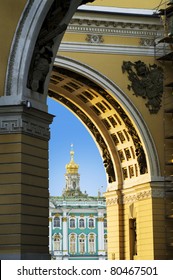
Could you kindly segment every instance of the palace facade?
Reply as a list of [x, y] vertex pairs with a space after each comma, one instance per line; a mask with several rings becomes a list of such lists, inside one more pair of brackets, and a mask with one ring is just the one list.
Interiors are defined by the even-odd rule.
[[78, 172], [79, 165], [74, 162], [74, 151], [70, 150], [70, 156], [71, 158], [69, 164], [66, 165], [66, 172], [65, 176], [66, 182], [66, 186], [62, 194], [62, 196], [50, 197], [49, 213], [49, 248], [52, 259], [58, 259], [62, 260], [66, 259], [73, 260], [105, 260], [107, 257], [107, 226], [106, 205], [105, 198], [98, 193], [98, 197], [90, 196], [85, 192], [83, 193], [80, 189], [80, 176]]

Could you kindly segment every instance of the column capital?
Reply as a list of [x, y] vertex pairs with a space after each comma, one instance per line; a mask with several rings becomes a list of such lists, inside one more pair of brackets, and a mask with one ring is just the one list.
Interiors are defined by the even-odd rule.
[[54, 116], [45, 112], [36, 109], [31, 107], [27, 107], [26, 105], [16, 105], [12, 106], [0, 106], [0, 134], [11, 134], [22, 133], [46, 140], [49, 140], [50, 136], [49, 126], [52, 122]]

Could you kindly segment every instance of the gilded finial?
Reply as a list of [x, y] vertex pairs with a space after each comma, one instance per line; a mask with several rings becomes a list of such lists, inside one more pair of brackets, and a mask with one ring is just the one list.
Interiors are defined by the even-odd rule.
[[68, 173], [78, 173], [78, 171], [79, 165], [74, 162], [74, 152], [73, 148], [74, 146], [75, 145], [71, 144], [70, 157], [70, 163], [66, 165], [67, 174]]

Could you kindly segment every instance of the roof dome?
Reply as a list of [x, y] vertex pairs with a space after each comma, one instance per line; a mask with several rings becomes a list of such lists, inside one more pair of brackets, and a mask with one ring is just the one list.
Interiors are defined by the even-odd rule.
[[72, 174], [74, 174], [78, 173], [79, 165], [74, 162], [74, 156], [73, 145], [71, 145], [70, 157], [71, 159], [69, 163], [67, 164], [66, 165], [66, 172]]

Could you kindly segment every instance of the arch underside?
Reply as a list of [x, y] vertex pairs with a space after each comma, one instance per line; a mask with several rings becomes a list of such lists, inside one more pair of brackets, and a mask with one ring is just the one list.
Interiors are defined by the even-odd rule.
[[149, 180], [149, 169], [147, 165], [147, 161], [146, 156], [141, 139], [132, 121], [123, 108], [123, 107], [109, 91], [100, 85], [94, 82], [89, 78], [78, 73], [57, 65], [54, 65], [50, 80], [48, 95], [63, 105], [76, 115], [85, 126], [90, 133], [97, 145], [101, 155], [107, 176], [109, 185], [109, 189], [120, 189], [124, 187], [129, 187]]
[[[119, 102], [115, 97], [110, 90], [100, 83], [99, 84], [88, 78], [90, 75], [81, 75], [79, 71], [72, 71], [68, 68], [54, 66], [53, 71], [50, 78], [50, 74], [56, 53], [64, 32], [68, 24], [75, 9], [80, 5], [92, 1], [78, 0], [74, 6], [74, 1], [60, 1], [52, 0], [52, 5], [46, 6], [46, 4], [42, 6], [42, 2], [32, 2], [25, 9], [30, 11], [23, 14], [21, 21], [21, 29], [24, 30], [24, 25], [28, 30], [25, 45], [22, 45], [24, 51], [21, 53], [21, 46], [24, 35], [20, 36], [21, 43], [16, 32], [16, 40], [19, 44], [14, 44], [16, 56], [14, 57], [17, 61], [21, 55], [20, 64], [9, 65], [7, 76], [6, 95], [1, 101], [4, 105], [19, 104], [26, 104], [26, 101], [31, 102], [33, 107], [46, 111], [47, 88], [49, 83], [49, 96], [51, 96], [71, 110], [82, 122], [90, 132], [99, 148], [108, 177], [108, 183], [115, 183], [114, 187], [120, 188], [124, 185], [134, 185], [134, 181], [145, 181], [144, 176], [159, 175], [158, 166], [152, 171], [150, 165], [157, 164], [157, 155], [154, 149], [154, 144], [151, 148], [153, 156], [152, 161], [149, 155], [149, 147], [145, 147], [146, 141], [143, 141], [144, 135], [141, 138], [142, 129], [139, 134], [132, 119], [123, 108], [123, 101]], [[31, 16], [36, 3], [39, 12], [34, 15], [34, 23], [28, 27], [27, 22]], [[42, 19], [42, 11], [49, 11], [41, 23], [37, 24], [38, 15]], [[13, 83], [8, 83], [8, 78], [13, 81]], [[33, 33], [34, 28], [37, 34]], [[60, 16], [56, 20], [56, 15]], [[28, 55], [32, 51], [32, 55]], [[149, 181], [150, 176], [146, 180]], [[25, 21], [25, 26], [22, 22]], [[148, 141], [149, 146], [151, 141]], [[13, 55], [14, 49], [11, 53]], [[130, 104], [129, 102], [125, 108]], [[22, 82], [20, 82], [23, 76]]]
[[[47, 6], [41, 2], [31, 1], [25, 9], [30, 11], [23, 14], [20, 27], [23, 31], [25, 26], [28, 31], [25, 43], [22, 47], [24, 52], [21, 52], [21, 45], [23, 41], [23, 35], [18, 38], [16, 32], [16, 40], [19, 44], [14, 44], [16, 54], [15, 59], [18, 61], [21, 55], [20, 64], [14, 62], [13, 68], [9, 63], [7, 76], [6, 95], [1, 99], [2, 104], [25, 104], [27, 100], [32, 103], [32, 106], [40, 110], [47, 111], [46, 102], [48, 83], [49, 85], [49, 95], [68, 108], [79, 118], [89, 131], [93, 137], [100, 151], [108, 178], [110, 184], [114, 183], [114, 188], [120, 188], [125, 185], [131, 186], [138, 182], [150, 181], [152, 174], [160, 176], [158, 166], [150, 167], [158, 164], [157, 155], [153, 144], [152, 148], [149, 140], [148, 147], [145, 146], [147, 141], [143, 141], [144, 133], [141, 137], [142, 129], [138, 134], [140, 123], [137, 131], [133, 116], [131, 119], [123, 107], [123, 101], [119, 102], [112, 93], [112, 92], [100, 83], [99, 84], [88, 78], [89, 76], [81, 75], [79, 71], [72, 71], [68, 68], [54, 66], [51, 76], [50, 74], [55, 56], [65, 30], [74, 12], [79, 5], [92, 1], [86, 0], [70, 1], [60, 1], [52, 0], [52, 5]], [[38, 12], [34, 16], [34, 20], [29, 28], [27, 22], [32, 16], [32, 11], [37, 3]], [[41, 19], [43, 10], [45, 19], [38, 23], [38, 15]], [[153, 158], [149, 154], [149, 147], [151, 147]], [[37, 31], [33, 36], [33, 29]], [[9, 82], [8, 78], [13, 81], [13, 83]], [[57, 20], [55, 15], [59, 15]], [[32, 55], [29, 54], [32, 49]], [[15, 52], [12, 50], [11, 55]]]

